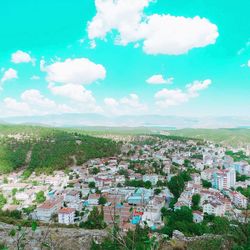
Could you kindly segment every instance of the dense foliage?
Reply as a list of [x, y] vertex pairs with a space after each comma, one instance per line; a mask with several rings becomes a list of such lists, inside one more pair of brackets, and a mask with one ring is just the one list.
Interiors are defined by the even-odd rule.
[[234, 152], [232, 151], [226, 151], [226, 155], [227, 155], [231, 156], [234, 160], [235, 162], [242, 161], [248, 161], [250, 164], [250, 158], [248, 156], [247, 157], [243, 151]]
[[231, 243], [231, 249], [248, 249], [250, 237], [250, 226], [249, 222], [245, 223], [241, 223], [237, 221], [230, 221], [225, 217], [219, 217], [211, 215], [205, 215], [203, 222], [199, 223], [193, 222], [193, 217], [192, 210], [187, 207], [182, 207], [174, 211], [168, 210], [162, 210], [162, 215], [164, 219], [165, 225], [159, 232], [172, 236], [173, 230], [179, 230], [187, 236], [193, 236], [198, 235], [209, 234], [222, 235], [226, 239], [228, 239]]
[[250, 140], [250, 129], [245, 128], [225, 129], [196, 129], [188, 128], [186, 129], [175, 130], [167, 131], [171, 134], [170, 135], [183, 137], [181, 136], [192, 138], [203, 139], [215, 142], [215, 143], [219, 143], [226, 144], [233, 146], [245, 145], [249, 144]]
[[177, 175], [172, 177], [168, 184], [167, 184], [169, 189], [174, 196], [176, 200], [177, 199], [178, 199], [183, 191], [184, 190], [185, 182], [191, 180], [190, 174], [189, 171], [183, 171]]
[[113, 234], [109, 237], [105, 238], [101, 244], [98, 244], [93, 241], [91, 246], [91, 250], [146, 250], [157, 249], [155, 246], [158, 244], [155, 242], [155, 238], [150, 238], [149, 235], [150, 230], [147, 228], [143, 229], [138, 226], [137, 226], [134, 232], [129, 230], [126, 235], [122, 236], [118, 231], [118, 230], [113, 229]]
[[86, 222], [81, 222], [79, 226], [82, 228], [93, 229], [104, 229], [106, 226], [104, 219], [103, 209], [102, 207], [100, 211], [97, 207], [93, 207], [93, 209], [90, 213]]
[[27, 176], [33, 171], [47, 173], [51, 173], [55, 170], [61, 170], [74, 164], [79, 165], [92, 158], [95, 158], [112, 156], [119, 152], [119, 145], [115, 142], [111, 140], [93, 137], [86, 135], [71, 132], [67, 132], [59, 129], [28, 127], [22, 126], [21, 129], [15, 126], [11, 127], [7, 126], [0, 126], [4, 129], [0, 133], [0, 173], [7, 173], [23, 167], [27, 170], [23, 173]]
[[38, 191], [40, 192], [36, 193], [36, 202], [39, 203], [43, 203], [46, 199], [46, 198], [43, 191]]
[[125, 185], [126, 186], [139, 187], [143, 187], [147, 189], [153, 188], [152, 187], [152, 185], [150, 181], [143, 182], [145, 181], [142, 180], [126, 180]]
[[0, 209], [2, 209], [2, 208], [7, 202], [7, 200], [1, 192], [0, 195]]

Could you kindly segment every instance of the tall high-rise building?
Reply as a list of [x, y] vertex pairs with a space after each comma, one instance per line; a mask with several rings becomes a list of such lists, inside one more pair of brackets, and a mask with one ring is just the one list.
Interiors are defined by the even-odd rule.
[[235, 186], [236, 178], [236, 173], [234, 168], [229, 168], [225, 169], [216, 171], [213, 175], [212, 181], [213, 187], [219, 190], [226, 189], [228, 189]]

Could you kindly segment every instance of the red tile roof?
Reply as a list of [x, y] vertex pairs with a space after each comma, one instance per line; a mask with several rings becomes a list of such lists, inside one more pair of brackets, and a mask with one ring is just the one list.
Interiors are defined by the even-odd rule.
[[63, 208], [59, 210], [59, 213], [68, 214], [75, 212], [75, 209], [74, 208], [70, 208], [66, 207], [67, 208]]

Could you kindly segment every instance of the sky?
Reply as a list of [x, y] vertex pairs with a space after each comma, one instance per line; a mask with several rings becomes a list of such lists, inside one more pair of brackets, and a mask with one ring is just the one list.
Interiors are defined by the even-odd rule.
[[250, 0], [233, 1], [223, 0], [66, 0], [0, 0], [0, 117], [13, 116], [26, 116], [69, 113], [96, 113], [110, 116], [154, 114], [196, 117], [201, 116], [250, 116], [250, 25], [249, 18]]

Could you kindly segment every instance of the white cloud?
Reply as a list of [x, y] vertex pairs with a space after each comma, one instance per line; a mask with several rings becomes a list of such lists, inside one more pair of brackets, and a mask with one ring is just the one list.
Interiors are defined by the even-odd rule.
[[33, 77], [32, 75], [30, 79], [33, 80], [39, 80], [41, 78], [39, 76], [35, 75], [33, 75]]
[[79, 41], [80, 44], [83, 44], [85, 40], [84, 38], [81, 38]]
[[206, 89], [212, 82], [210, 79], [206, 79], [208, 80], [200, 81], [195, 81], [191, 84], [189, 84], [186, 86], [188, 91], [188, 94], [191, 96], [197, 96], [199, 91], [202, 90]]
[[248, 40], [245, 44], [243, 48], [242, 46], [242, 48], [238, 50], [237, 55], [240, 55], [244, 53], [249, 49], [250, 45], [250, 40]]
[[51, 92], [55, 95], [69, 98], [72, 101], [74, 101], [74, 105], [77, 109], [77, 111], [88, 112], [101, 112], [101, 107], [97, 106], [96, 101], [91, 91], [85, 89], [82, 85], [70, 84], [66, 84], [61, 86], [57, 86], [53, 84], [49, 84], [49, 88]]
[[143, 49], [146, 54], [161, 54], [176, 55], [183, 54], [194, 48], [204, 47], [210, 44], [214, 44], [218, 36], [217, 26], [211, 23], [208, 19], [197, 16], [193, 18], [187, 18], [182, 16], [162, 15], [157, 14], [146, 16], [143, 12], [144, 8], [148, 6], [151, 0], [95, 0], [97, 12], [94, 18], [88, 24], [88, 35], [90, 39], [100, 38], [105, 39], [107, 34], [113, 30], [118, 31], [118, 35], [115, 38], [115, 44], [126, 45], [131, 42], [143, 41]]
[[11, 115], [9, 116], [21, 115], [25, 114], [26, 115], [31, 115], [32, 113], [32, 111], [28, 104], [24, 102], [18, 102], [16, 99], [8, 97], [3, 100], [3, 112], [0, 112], [4, 115]]
[[214, 44], [218, 36], [217, 26], [213, 24], [206, 18], [201, 18], [197, 16], [193, 18], [188, 18], [180, 16], [162, 15], [158, 15], [156, 14], [148, 17], [147, 23], [142, 24], [142, 29], [144, 33], [145, 40], [143, 46], [144, 51], [148, 54], [159, 54], [178, 55], [186, 53], [190, 50], [194, 48], [204, 47], [210, 44]]
[[248, 67], [250, 67], [250, 60], [248, 60], [248, 64], [247, 62]]
[[124, 104], [132, 108], [135, 108], [141, 110], [145, 108], [145, 105], [144, 105], [139, 102], [139, 98], [137, 94], [132, 93], [127, 97], [123, 97], [120, 101], [121, 104]]
[[25, 91], [21, 94], [21, 100], [33, 106], [35, 106], [49, 109], [52, 108], [56, 107], [56, 106], [55, 102], [43, 96], [38, 90], [34, 89], [30, 89]]
[[162, 90], [156, 93], [155, 96], [156, 101], [156, 105], [162, 108], [179, 105], [189, 100], [188, 94], [179, 89], [170, 90], [168, 89], [162, 89]]
[[71, 101], [77, 110], [77, 112], [101, 112], [101, 108], [96, 105], [96, 101], [91, 91], [85, 89], [83, 85], [90, 84], [98, 80], [103, 80], [106, 76], [106, 71], [104, 67], [100, 64], [96, 64], [88, 59], [86, 58], [79, 58], [75, 59], [67, 59], [62, 62], [55, 62], [47, 66], [45, 64], [44, 60], [41, 60], [40, 65], [41, 70], [47, 73], [46, 79], [49, 83], [48, 87], [51, 92], [55, 95], [59, 96], [66, 97]]
[[147, 79], [146, 82], [150, 84], [172, 84], [174, 79], [173, 77], [167, 78], [169, 79], [164, 79], [163, 75], [159, 74], [155, 75], [154, 75]]
[[17, 71], [12, 68], [9, 68], [9, 69], [5, 71], [2, 78], [1, 77], [1, 82], [3, 83], [7, 81], [12, 79], [16, 79], [18, 78], [18, 74]]
[[28, 63], [33, 61], [30, 55], [27, 53], [20, 50], [16, 51], [16, 52], [12, 54], [11, 59], [12, 62], [17, 64], [22, 63]]
[[107, 106], [113, 107], [117, 107], [119, 104], [119, 103], [116, 99], [112, 98], [106, 98], [105, 97], [104, 102]]
[[209, 79], [202, 81], [194, 81], [193, 83], [189, 84], [186, 85], [186, 89], [185, 90], [177, 89], [170, 90], [165, 88], [159, 91], [155, 94], [156, 105], [161, 108], [166, 108], [171, 106], [175, 106], [179, 105], [188, 101], [192, 98], [198, 97], [200, 91], [205, 89], [209, 87], [209, 85], [213, 82]]
[[48, 82], [55, 82], [65, 84], [89, 84], [95, 82], [93, 81], [104, 79], [106, 75], [106, 71], [104, 67], [100, 64], [96, 64], [88, 59], [86, 58], [79, 58], [75, 59], [67, 59], [63, 62], [56, 62], [50, 65], [46, 66], [44, 60], [41, 60], [40, 64], [40, 68], [48, 74], [46, 78]]
[[92, 49], [96, 48], [96, 44], [95, 40], [91, 40], [89, 43], [90, 48]]
[[41, 94], [39, 90], [34, 89], [30, 89], [23, 92], [20, 97], [20, 101], [10, 97], [5, 98], [0, 108], [2, 116], [9, 116], [32, 115], [38, 115], [55, 114], [62, 113], [75, 112], [75, 110], [69, 106], [65, 104], [59, 104], [54, 101], [49, 99]]
[[105, 106], [106, 110], [107, 113], [111, 113], [116, 115], [129, 114], [139, 114], [143, 112], [147, 111], [147, 107], [145, 104], [141, 103], [137, 94], [132, 93], [128, 96], [124, 97], [118, 100], [119, 99], [111, 98], [105, 98], [104, 101]]
[[46, 70], [45, 64], [45, 60], [43, 59], [41, 59], [40, 62], [40, 70], [43, 72], [47, 71]]
[[139, 48], [140, 47], [140, 43], [135, 43], [134, 46], [134, 48]]
[[136, 31], [139, 25], [142, 18], [143, 9], [148, 6], [150, 0], [116, 0], [118, 1], [110, 0], [95, 0], [95, 4], [97, 11], [96, 15], [88, 25], [88, 35], [90, 39], [100, 38], [104, 39], [107, 33], [114, 29], [120, 31], [120, 39], [124, 42], [122, 43], [127, 43], [131, 41], [135, 41], [139, 38]]
[[92, 102], [95, 100], [93, 96], [91, 91], [85, 89], [82, 85], [68, 84], [61, 86], [56, 86], [51, 84], [50, 83], [49, 88], [53, 94], [70, 98], [71, 99], [80, 102]]

